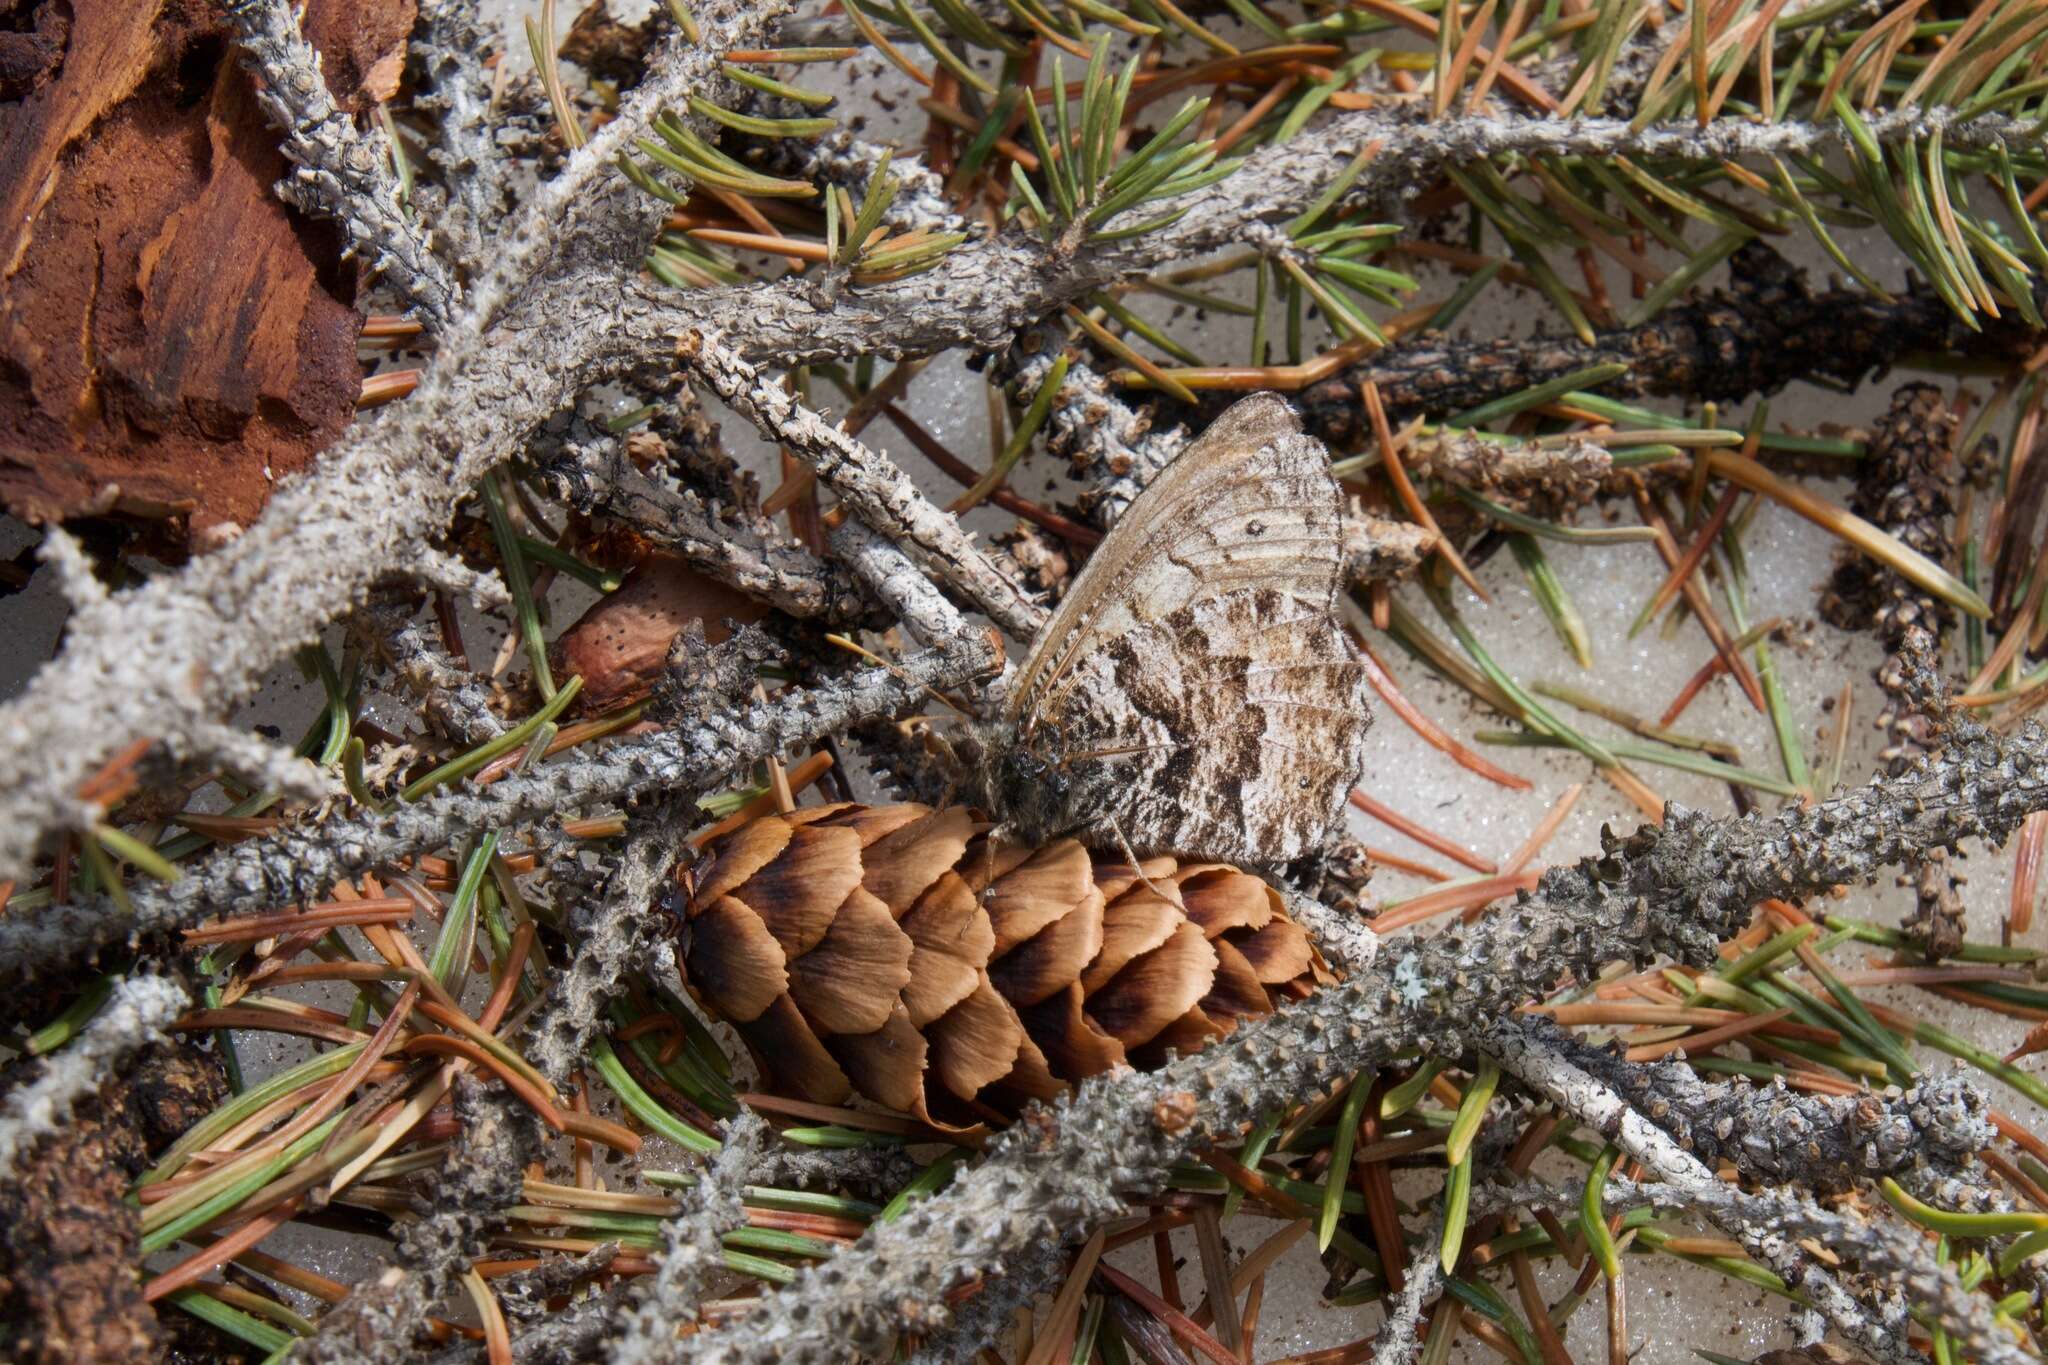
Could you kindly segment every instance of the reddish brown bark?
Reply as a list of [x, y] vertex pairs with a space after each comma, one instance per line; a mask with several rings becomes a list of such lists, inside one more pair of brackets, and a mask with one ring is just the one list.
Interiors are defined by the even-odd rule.
[[[232, 58], [217, 7], [205, 0], [17, 0], [0, 51], [0, 504], [32, 521], [91, 513], [186, 517], [191, 528], [249, 521], [276, 478], [301, 467], [349, 422], [360, 381], [353, 273], [340, 262], [337, 234], [288, 210], [270, 188], [288, 169], [251, 92], [251, 79]], [[305, 22], [339, 100], [361, 102], [363, 81], [378, 62], [399, 51], [413, 20], [413, 0], [313, 0]]]

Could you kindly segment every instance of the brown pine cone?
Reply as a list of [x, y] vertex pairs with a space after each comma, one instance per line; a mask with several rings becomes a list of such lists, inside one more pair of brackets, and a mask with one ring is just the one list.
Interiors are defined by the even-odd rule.
[[1128, 864], [1099, 862], [1070, 838], [1035, 849], [990, 843], [987, 824], [966, 807], [821, 805], [754, 820], [710, 845], [684, 877], [685, 908], [679, 956], [687, 986], [705, 1007], [734, 1026], [776, 1085], [818, 1102], [841, 1103], [854, 1092], [937, 1125], [956, 1128], [1014, 1115], [1029, 1099], [1051, 1099], [1077, 1080], [1122, 1063], [1156, 1065], [1171, 1048], [1184, 1054], [1332, 978], [1276, 891], [1253, 875], [1219, 864], [1145, 860], [1142, 880]]

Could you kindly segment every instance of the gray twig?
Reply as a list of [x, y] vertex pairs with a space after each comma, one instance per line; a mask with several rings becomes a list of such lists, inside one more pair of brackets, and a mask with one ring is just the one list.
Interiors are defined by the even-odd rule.
[[575, 423], [569, 433], [536, 441], [538, 463], [567, 501], [584, 511], [607, 515], [635, 529], [710, 576], [799, 618], [819, 618], [833, 625], [858, 621], [866, 614], [865, 604], [840, 572], [777, 532], [767, 518], [747, 515], [741, 508], [719, 505], [640, 470], [627, 455], [625, 442]]
[[761, 1145], [774, 1139], [766, 1124], [749, 1109], [730, 1125], [725, 1145], [693, 1188], [683, 1192], [678, 1212], [662, 1224], [664, 1251], [655, 1274], [636, 1294], [609, 1349], [608, 1358], [617, 1365], [648, 1365], [669, 1359], [678, 1329], [693, 1320], [708, 1281], [723, 1265], [721, 1250], [724, 1235], [745, 1222], [742, 1196]]
[[455, 1111], [462, 1128], [440, 1167], [413, 1203], [420, 1216], [400, 1229], [397, 1251], [381, 1272], [366, 1277], [320, 1318], [317, 1333], [301, 1342], [296, 1355], [315, 1365], [396, 1365], [412, 1356], [412, 1340], [427, 1316], [484, 1247], [484, 1241], [519, 1197], [524, 1166], [540, 1149], [540, 1121], [528, 1107], [509, 1098], [502, 1086], [463, 1076], [456, 1080]]
[[7, 1094], [0, 1104], [0, 1180], [13, 1175], [17, 1161], [64, 1124], [76, 1106], [119, 1076], [122, 1065], [140, 1049], [157, 1040], [191, 1002], [184, 985], [166, 976], [138, 975], [121, 980], [82, 1034], [45, 1063], [41, 1074]]
[[1559, 1030], [1531, 1021], [1529, 1029], [1544, 1036], [1546, 1046], [1610, 1087], [1708, 1167], [1726, 1159], [1750, 1179], [1808, 1185], [1824, 1192], [1845, 1190], [1858, 1181], [1894, 1175], [1909, 1183], [1917, 1170], [1931, 1178], [1945, 1177], [1991, 1143], [1996, 1133], [1988, 1120], [1989, 1100], [1980, 1088], [1959, 1074], [1925, 1080], [1908, 1091], [1848, 1096], [1815, 1095], [1790, 1090], [1781, 1080], [1761, 1087], [1744, 1081], [1709, 1082], [1683, 1062], [1633, 1063], [1612, 1052], [1587, 1045]]
[[305, 829], [288, 828], [219, 851], [172, 883], [132, 889], [133, 915], [121, 913], [109, 900], [49, 906], [0, 917], [0, 975], [26, 988], [121, 941], [136, 942], [215, 915], [251, 912], [268, 905], [304, 901], [344, 878], [486, 829], [510, 830], [532, 822], [602, 805], [628, 805], [656, 793], [680, 797], [715, 788], [746, 766], [836, 731], [924, 704], [928, 690], [959, 686], [998, 667], [1002, 659], [991, 637], [971, 634], [945, 650], [916, 655], [889, 669], [865, 668], [832, 682], [674, 726], [480, 787], [459, 787], [383, 813], [367, 813]]
[[387, 576], [414, 567], [478, 477], [523, 447], [528, 436], [590, 384], [640, 358], [667, 353], [674, 339], [621, 289], [621, 267], [644, 251], [656, 219], [649, 196], [622, 183], [613, 160], [657, 111], [709, 80], [725, 50], [755, 40], [784, 6], [702, 0], [695, 7], [705, 41], [694, 47], [669, 46], [615, 117], [534, 194], [494, 255], [491, 273], [468, 285], [460, 308], [438, 332], [435, 361], [408, 402], [359, 425], [305, 473], [280, 481], [260, 517], [228, 545], [139, 587], [77, 607], [68, 623], [65, 647], [0, 714], [0, 877], [23, 878], [44, 835], [57, 829], [86, 829], [97, 813], [75, 800], [75, 788], [111, 755], [142, 737], [156, 737], [182, 754], [198, 732], [250, 695], [275, 661], [306, 642]]
[[880, 455], [797, 401], [781, 383], [765, 379], [754, 366], [718, 337], [690, 333], [679, 346], [679, 357], [723, 400], [812, 467], [822, 481], [839, 493], [863, 523], [916, 557], [928, 571], [950, 583], [1014, 638], [1031, 639], [1046, 618], [968, 537], [954, 517], [933, 505], [886, 456]]
[[411, 47], [426, 76], [426, 86], [413, 100], [416, 109], [439, 114], [434, 143], [428, 154], [440, 169], [448, 200], [437, 220], [453, 245], [455, 258], [472, 272], [481, 267], [485, 241], [502, 218], [507, 205], [506, 162], [496, 139], [491, 110], [492, 74], [484, 60], [493, 52], [482, 22], [478, 0], [423, 0], [419, 7], [420, 23]]
[[[1661, 1185], [1640, 1187], [1651, 1202], [1666, 1202], [1701, 1212], [1808, 1298], [1839, 1332], [1878, 1359], [1916, 1363], [1920, 1358], [1907, 1341], [1906, 1301], [1934, 1311], [1971, 1359], [2018, 1364], [2031, 1358], [1994, 1319], [1984, 1301], [1964, 1289], [1952, 1268], [1937, 1263], [1921, 1234], [1886, 1220], [1824, 1210], [1804, 1191], [1782, 1186], [1752, 1193], [1730, 1187], [1612, 1089], [1576, 1065], [1554, 1046], [1554, 1035], [1519, 1020], [1497, 1018], [1481, 1022], [1474, 1030], [1480, 1046], [1508, 1072], [1580, 1121], [1597, 1130], [1656, 1176]], [[1799, 1244], [1812, 1238], [1860, 1264], [1863, 1271], [1905, 1291], [1908, 1297], [1868, 1303]]]
[[[282, 481], [259, 520], [220, 551], [73, 615], [64, 649], [0, 715], [0, 877], [23, 875], [44, 834], [90, 820], [70, 794], [93, 769], [140, 736], [183, 737], [247, 696], [278, 655], [309, 640], [381, 578], [405, 567], [448, 522], [463, 492], [586, 388], [671, 356], [677, 336], [714, 333], [746, 365], [813, 363], [855, 354], [920, 355], [959, 345], [1000, 350], [1022, 329], [1086, 293], [1237, 241], [1250, 225], [1298, 213], [1365, 142], [1383, 143], [1351, 193], [1353, 201], [1388, 205], [1453, 161], [1508, 152], [1666, 157], [1698, 161], [1827, 150], [1840, 130], [1795, 122], [1708, 126], [1484, 116], [1415, 123], [1396, 113], [1364, 110], [1255, 153], [1233, 174], [1171, 206], [1188, 210], [1169, 227], [1050, 259], [1038, 239], [1013, 231], [956, 249], [924, 275], [840, 292], [829, 306], [801, 281], [715, 291], [679, 291], [621, 274], [619, 263], [643, 249], [655, 214], [610, 165], [664, 103], [710, 79], [720, 53], [762, 31], [785, 6], [707, 0], [695, 7], [706, 41], [679, 52], [665, 44], [648, 78], [555, 179], [546, 182], [442, 336], [435, 363], [411, 398], [331, 448], [310, 475]], [[1026, 635], [1037, 618], [1020, 596], [956, 530], [916, 515], [927, 553], [972, 585], [970, 600], [999, 611], [1006, 628]], [[1881, 142], [1926, 135], [1941, 124], [1949, 148], [1967, 150], [2026, 130], [1998, 114], [1961, 121], [1939, 111], [1874, 111], [1867, 122]], [[895, 484], [868, 482], [862, 517], [886, 533], [917, 506], [886, 500]], [[805, 430], [803, 447], [844, 468], [845, 451]]]
[[1437, 1295], [1443, 1282], [1442, 1257], [1443, 1226], [1440, 1222], [1433, 1226], [1423, 1245], [1409, 1263], [1401, 1292], [1387, 1308], [1385, 1318], [1374, 1337], [1372, 1365], [1414, 1365], [1422, 1345], [1420, 1330], [1424, 1312]]
[[320, 71], [320, 54], [303, 39], [291, 0], [231, 0], [226, 7], [249, 68], [259, 77], [258, 102], [282, 134], [281, 149], [296, 168], [277, 186], [278, 194], [303, 212], [335, 220], [367, 268], [385, 277], [420, 311], [429, 329], [445, 328], [457, 307], [459, 290], [427, 239], [404, 214], [389, 142], [380, 130], [358, 131], [350, 115], [337, 106]]

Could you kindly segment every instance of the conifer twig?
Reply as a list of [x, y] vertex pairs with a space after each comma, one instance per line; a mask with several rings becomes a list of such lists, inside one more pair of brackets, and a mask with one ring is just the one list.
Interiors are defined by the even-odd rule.
[[122, 979], [80, 1036], [44, 1063], [41, 1074], [10, 1091], [0, 1103], [0, 1180], [12, 1175], [18, 1161], [65, 1124], [76, 1105], [120, 1077], [123, 1063], [138, 1050], [163, 1038], [165, 1031], [191, 1003], [184, 985], [169, 977], [143, 974]]
[[0, 877], [20, 877], [48, 831], [88, 828], [95, 814], [75, 801], [74, 788], [110, 755], [147, 736], [189, 754], [218, 718], [252, 693], [268, 669], [389, 575], [413, 570], [479, 477], [523, 446], [533, 431], [628, 357], [666, 354], [675, 334], [619, 296], [619, 265], [644, 253], [659, 215], [650, 196], [620, 178], [612, 159], [662, 106], [713, 77], [721, 53], [764, 32], [785, 6], [750, 0], [696, 0], [702, 43], [684, 48], [670, 41], [615, 118], [533, 194], [484, 277], [467, 287], [460, 311], [437, 336], [437, 355], [411, 398], [375, 421], [360, 422], [304, 473], [279, 481], [261, 516], [224, 547], [132, 590], [79, 603], [68, 623], [65, 646], [0, 713]]
[[1738, 1081], [1710, 1082], [1682, 1062], [1633, 1063], [1530, 1020], [1524, 1026], [1541, 1037], [1544, 1046], [1610, 1087], [1706, 1165], [1728, 1160], [1747, 1177], [1832, 1192], [1887, 1174], [1900, 1175], [1922, 1165], [1944, 1175], [1990, 1144], [1995, 1132], [1987, 1119], [1988, 1099], [1976, 1085], [1959, 1076], [1929, 1079], [1898, 1095], [1832, 1096], [1794, 1092], [1780, 1083], [1761, 1087]]
[[873, 530], [917, 557], [928, 571], [950, 583], [1014, 638], [1029, 640], [1043, 623], [1046, 614], [1024, 597], [1020, 589], [970, 541], [953, 516], [934, 506], [894, 464], [796, 401], [779, 382], [766, 381], [752, 365], [718, 337], [694, 333], [683, 337], [678, 357], [729, 404], [755, 422], [762, 431], [810, 464], [821, 480], [843, 496], [854, 513]]
[[[1659, 1183], [1635, 1187], [1647, 1201], [1697, 1210], [1744, 1244], [1749, 1252], [1809, 1299], [1838, 1331], [1877, 1358], [1904, 1363], [1921, 1359], [1907, 1339], [1906, 1303], [1917, 1303], [1935, 1314], [1972, 1359], [2017, 1365], [2031, 1358], [1993, 1318], [1983, 1300], [1963, 1288], [1951, 1266], [1937, 1263], [1919, 1231], [1902, 1227], [1882, 1215], [1870, 1219], [1826, 1210], [1794, 1185], [1778, 1185], [1753, 1194], [1725, 1185], [1704, 1165], [1611, 1089], [1577, 1066], [1518, 1019], [1484, 1021], [1476, 1031], [1480, 1046], [1511, 1074], [1614, 1143], [1656, 1177]], [[1867, 1303], [1800, 1243], [1815, 1238], [1833, 1252], [1860, 1264], [1862, 1269], [1906, 1292]]]
[[649, 1365], [669, 1358], [677, 1326], [691, 1319], [712, 1275], [722, 1267], [721, 1244], [725, 1234], [746, 1221], [742, 1198], [762, 1146], [777, 1140], [758, 1115], [748, 1110], [729, 1126], [725, 1144], [695, 1184], [682, 1195], [680, 1209], [661, 1226], [664, 1247], [656, 1273], [635, 1289], [635, 1304], [626, 1311], [607, 1356], [616, 1365]]
[[971, 633], [942, 650], [915, 655], [888, 669], [866, 668], [825, 685], [733, 709], [590, 753], [576, 753], [527, 774], [511, 774], [483, 788], [453, 787], [391, 811], [330, 820], [319, 827], [280, 830], [219, 851], [169, 885], [138, 886], [130, 892], [134, 913], [126, 915], [104, 898], [85, 904], [59, 904], [0, 916], [0, 975], [28, 987], [119, 942], [162, 934], [212, 915], [255, 911], [276, 903], [307, 900], [344, 878], [487, 829], [509, 829], [597, 806], [628, 805], [651, 794], [694, 795], [721, 785], [745, 766], [845, 728], [925, 704], [928, 689], [949, 689], [995, 670], [1002, 660], [992, 638]]
[[484, 1249], [485, 1239], [519, 1198], [524, 1165], [539, 1150], [541, 1122], [530, 1108], [509, 1099], [502, 1085], [481, 1083], [466, 1075], [456, 1077], [454, 1102], [459, 1134], [423, 1192], [420, 1217], [401, 1227], [394, 1255], [381, 1272], [364, 1277], [347, 1297], [320, 1317], [317, 1333], [300, 1344], [293, 1354], [315, 1365], [396, 1365], [412, 1357], [412, 1337], [458, 1277]]
[[439, 330], [451, 320], [460, 292], [426, 237], [404, 216], [390, 145], [381, 130], [358, 131], [352, 118], [336, 105], [321, 74], [319, 53], [302, 37], [291, 0], [231, 0], [226, 8], [250, 69], [259, 76], [258, 101], [282, 134], [281, 149], [296, 168], [277, 187], [279, 194], [303, 212], [335, 220], [366, 268], [385, 277], [419, 310], [429, 329]]
[[817, 618], [834, 625], [859, 621], [867, 612], [866, 604], [844, 575], [774, 529], [766, 517], [748, 516], [739, 508], [710, 505], [694, 491], [677, 487], [637, 467], [627, 454], [624, 440], [600, 433], [579, 421], [559, 437], [549, 436], [535, 443], [539, 466], [572, 505], [616, 518], [708, 575], [799, 618]]

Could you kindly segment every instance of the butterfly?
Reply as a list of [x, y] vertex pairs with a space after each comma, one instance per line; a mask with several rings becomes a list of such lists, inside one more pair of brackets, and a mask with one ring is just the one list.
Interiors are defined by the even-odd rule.
[[1291, 861], [1320, 847], [1341, 819], [1346, 795], [1361, 773], [1368, 720], [1364, 675], [1332, 613], [1342, 582], [1342, 494], [1321, 444], [1305, 434], [1285, 399], [1261, 393], [1230, 407], [1142, 492], [1094, 553], [1033, 645], [982, 739], [981, 799], [1002, 818], [1007, 835], [1035, 844], [1068, 834], [1093, 847], [1267, 865]]

